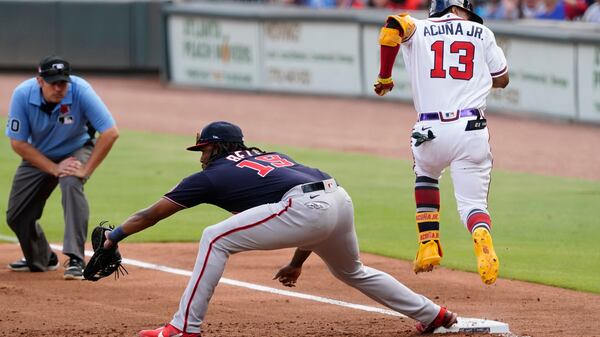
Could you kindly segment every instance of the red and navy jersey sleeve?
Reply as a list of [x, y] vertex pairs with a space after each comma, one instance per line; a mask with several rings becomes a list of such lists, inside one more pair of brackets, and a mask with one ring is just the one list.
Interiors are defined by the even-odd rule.
[[216, 198], [216, 192], [212, 184], [204, 172], [199, 172], [185, 178], [169, 192], [164, 195], [165, 198], [183, 207], [188, 208], [204, 203], [209, 203]]
[[274, 152], [263, 153], [243, 150], [235, 152], [215, 160], [201, 172], [192, 175], [184, 179], [163, 197], [187, 209], [200, 204], [210, 204], [215, 205], [233, 213], [237, 213], [261, 205], [280, 201], [286, 192], [296, 185], [329, 179], [329, 175], [317, 169], [311, 168], [297, 163], [290, 157], [280, 153]]

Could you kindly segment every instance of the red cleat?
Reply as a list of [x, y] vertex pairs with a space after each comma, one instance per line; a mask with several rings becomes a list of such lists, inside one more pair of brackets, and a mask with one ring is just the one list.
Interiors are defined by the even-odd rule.
[[139, 332], [139, 337], [201, 337], [201, 333], [185, 333], [171, 325], [170, 323], [165, 326], [161, 327], [154, 330], [143, 330]]
[[444, 307], [441, 307], [440, 311], [435, 319], [429, 325], [425, 325], [425, 324], [421, 322], [416, 325], [416, 329], [421, 333], [432, 333], [436, 329], [440, 327], [449, 328], [457, 322], [457, 314], [452, 312], [448, 310]]

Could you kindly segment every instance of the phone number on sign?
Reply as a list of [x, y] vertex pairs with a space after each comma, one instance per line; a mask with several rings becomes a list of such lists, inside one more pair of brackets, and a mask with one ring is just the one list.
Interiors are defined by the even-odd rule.
[[267, 71], [268, 81], [272, 83], [285, 84], [296, 84], [309, 85], [311, 82], [311, 73], [307, 70], [286, 70], [275, 68], [269, 68]]

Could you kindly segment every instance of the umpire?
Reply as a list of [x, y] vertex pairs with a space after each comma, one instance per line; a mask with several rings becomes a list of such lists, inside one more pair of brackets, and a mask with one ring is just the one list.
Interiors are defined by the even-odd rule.
[[[57, 185], [61, 188], [65, 228], [63, 252], [69, 259], [64, 272], [64, 279], [81, 279], [84, 265], [84, 245], [87, 235], [89, 209], [83, 186], [90, 176], [107, 155], [118, 136], [118, 131], [110, 112], [89, 84], [81, 78], [70, 75], [71, 69], [70, 64], [60, 56], [50, 55], [40, 61], [37, 76], [23, 82], [14, 89], [10, 105], [6, 134], [10, 139], [11, 148], [23, 159], [14, 176], [7, 209], [7, 223], [18, 237], [24, 258], [8, 265], [11, 270], [39, 272], [58, 269], [58, 257], [51, 249], [38, 220], [41, 216], [46, 202]], [[101, 134], [94, 140], [95, 129]]]

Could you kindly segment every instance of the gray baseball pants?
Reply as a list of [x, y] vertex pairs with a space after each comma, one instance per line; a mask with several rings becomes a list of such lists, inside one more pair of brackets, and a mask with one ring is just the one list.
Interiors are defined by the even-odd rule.
[[427, 298], [414, 292], [387, 273], [362, 265], [359, 256], [359, 248], [354, 226], [354, 211], [352, 201], [344, 189], [336, 186], [328, 191], [304, 193], [300, 185], [287, 192], [281, 202], [259, 206], [237, 214], [215, 225], [205, 228], [201, 239], [197, 258], [192, 275], [180, 301], [179, 309], [170, 322], [175, 327], [188, 333], [198, 333], [214, 291], [223, 273], [227, 260], [231, 254], [253, 250], [268, 250], [295, 247], [313, 251], [322, 258], [333, 275], [345, 283], [357, 289], [369, 297], [393, 310], [426, 324], [432, 322], [440, 311], [440, 307]]
[[[65, 226], [63, 244], [63, 253], [84, 259], [84, 246], [87, 235], [89, 214], [89, 206], [83, 190], [84, 180], [73, 176], [57, 178], [40, 170], [28, 162], [23, 160], [17, 169], [14, 177], [7, 210], [7, 222], [18, 238], [24, 256], [31, 271], [47, 271], [51, 249], [39, 222], [46, 202], [57, 185], [60, 185]], [[88, 161], [94, 145], [86, 145], [70, 155], [75, 157], [83, 163]]]

